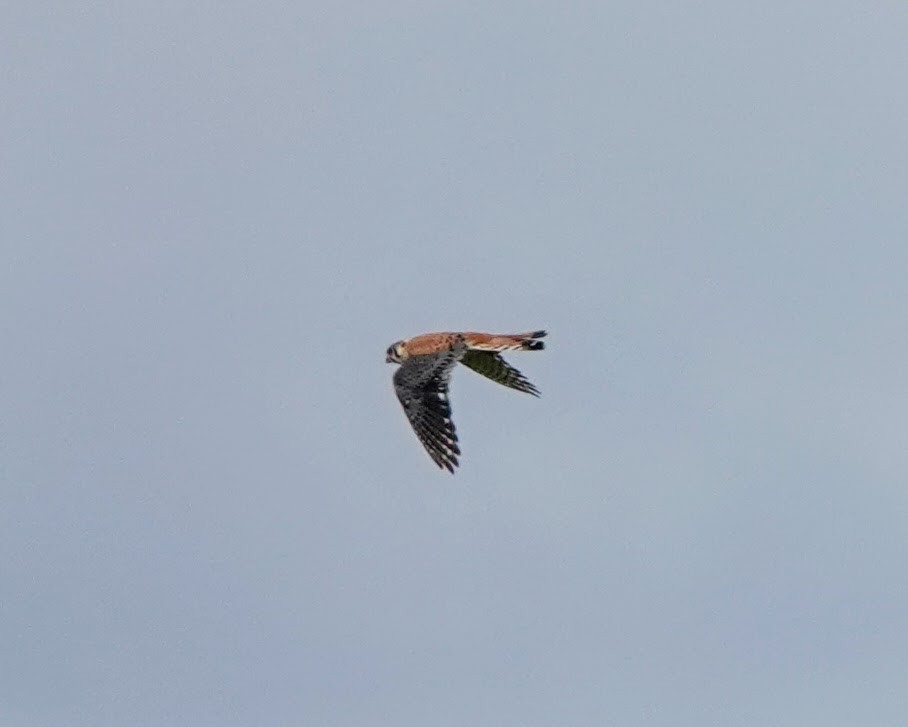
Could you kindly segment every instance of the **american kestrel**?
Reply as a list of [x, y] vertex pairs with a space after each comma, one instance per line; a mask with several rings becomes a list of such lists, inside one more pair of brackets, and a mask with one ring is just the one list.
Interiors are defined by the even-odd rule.
[[482, 375], [503, 385], [539, 397], [539, 390], [501, 357], [500, 352], [521, 350], [532, 351], [543, 349], [546, 330], [520, 334], [495, 334], [472, 332], [445, 332], [424, 334], [396, 342], [387, 349], [386, 362], [402, 364], [393, 377], [396, 394], [415, 432], [433, 461], [440, 467], [453, 473], [458, 464], [459, 447], [448, 396], [448, 388], [451, 372], [456, 363], [460, 362]]

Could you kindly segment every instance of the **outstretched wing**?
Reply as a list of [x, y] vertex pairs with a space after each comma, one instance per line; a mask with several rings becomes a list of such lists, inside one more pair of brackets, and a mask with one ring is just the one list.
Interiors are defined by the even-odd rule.
[[509, 364], [496, 352], [471, 349], [466, 352], [461, 360], [463, 364], [480, 374], [496, 382], [513, 389], [531, 394], [538, 397], [541, 392], [515, 368]]
[[448, 397], [448, 387], [451, 370], [464, 353], [465, 348], [461, 339], [450, 349], [436, 353], [412, 356], [399, 367], [393, 378], [396, 393], [413, 429], [434, 462], [441, 468], [445, 468], [452, 473], [458, 464], [457, 457], [460, 453], [457, 436], [451, 416], [451, 409]]

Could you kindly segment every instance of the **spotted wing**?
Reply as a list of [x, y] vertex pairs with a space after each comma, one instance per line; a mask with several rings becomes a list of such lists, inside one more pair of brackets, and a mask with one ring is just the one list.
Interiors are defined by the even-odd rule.
[[451, 409], [448, 397], [448, 386], [452, 369], [465, 351], [462, 341], [451, 348], [437, 353], [410, 356], [396, 371], [393, 378], [396, 393], [415, 432], [432, 459], [441, 468], [445, 468], [452, 473], [458, 464], [457, 457], [460, 453], [457, 436], [451, 416]]
[[515, 368], [509, 364], [497, 353], [489, 351], [475, 350], [471, 349], [466, 352], [461, 360], [463, 364], [480, 374], [496, 382], [513, 389], [531, 394], [538, 397], [541, 392]]

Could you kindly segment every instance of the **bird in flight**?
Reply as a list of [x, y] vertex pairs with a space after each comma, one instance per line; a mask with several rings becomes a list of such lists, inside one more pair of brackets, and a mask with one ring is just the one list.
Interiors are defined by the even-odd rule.
[[500, 354], [505, 351], [534, 351], [544, 349], [546, 330], [517, 334], [496, 334], [472, 332], [446, 332], [422, 334], [393, 344], [387, 349], [386, 362], [401, 364], [393, 377], [395, 392], [413, 429], [433, 461], [453, 474], [461, 454], [449, 403], [448, 389], [452, 368], [459, 362], [480, 374], [500, 384], [538, 397], [541, 393], [520, 372], [505, 361]]

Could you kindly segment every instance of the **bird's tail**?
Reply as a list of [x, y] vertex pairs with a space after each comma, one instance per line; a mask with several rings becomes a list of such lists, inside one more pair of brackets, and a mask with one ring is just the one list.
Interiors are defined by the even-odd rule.
[[539, 340], [547, 335], [547, 333], [544, 329], [526, 334], [522, 334], [521, 345], [521, 349], [531, 351], [544, 349], [545, 345], [543, 341]]
[[469, 333], [464, 335], [468, 349], [497, 352], [523, 350], [530, 351], [544, 350], [544, 341], [538, 340], [548, 335], [545, 330], [538, 331], [516, 334], [491, 334]]

